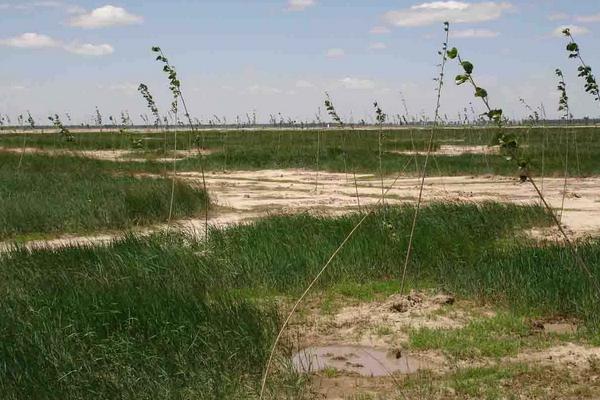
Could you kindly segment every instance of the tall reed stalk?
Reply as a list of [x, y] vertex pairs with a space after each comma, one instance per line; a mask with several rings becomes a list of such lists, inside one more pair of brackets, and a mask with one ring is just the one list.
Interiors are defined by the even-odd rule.
[[430, 132], [430, 136], [428, 142], [428, 146], [421, 174], [419, 192], [418, 198], [412, 223], [406, 255], [402, 271], [400, 294], [402, 295], [404, 291], [407, 270], [413, 246], [413, 241], [418, 218], [421, 207], [426, 176], [428, 163], [432, 150], [435, 132], [440, 118], [441, 97], [444, 83], [445, 69], [448, 58], [448, 49], [450, 25], [449, 22], [444, 22], [443, 27], [445, 34], [445, 39], [442, 45], [442, 49], [437, 54], [442, 58], [439, 67], [439, 74], [436, 80], [437, 84], [436, 93], [436, 102], [433, 125]]

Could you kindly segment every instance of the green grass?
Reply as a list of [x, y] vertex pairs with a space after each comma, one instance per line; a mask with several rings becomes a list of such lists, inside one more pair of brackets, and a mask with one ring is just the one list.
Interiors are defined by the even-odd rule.
[[246, 384], [259, 378], [278, 319], [276, 308], [265, 305], [258, 307], [245, 300], [207, 291], [206, 283], [212, 272], [202, 267], [193, 251], [188, 250], [183, 238], [156, 236], [142, 240], [130, 237], [108, 248], [80, 249], [18, 253], [0, 259], [0, 294], [3, 300], [0, 310], [0, 390], [3, 399], [197, 399], [247, 399], [253, 390]]
[[[0, 391], [7, 399], [36, 398], [76, 399], [121, 397], [162, 399], [181, 398], [255, 398], [266, 356], [280, 322], [275, 300], [297, 296], [361, 216], [359, 214], [333, 218], [299, 215], [270, 217], [249, 225], [212, 230], [207, 244], [182, 234], [156, 235], [143, 238], [130, 237], [105, 247], [28, 251], [22, 249], [0, 256], [0, 361]], [[550, 224], [548, 216], [541, 208], [488, 203], [484, 204], [433, 204], [424, 208], [416, 233], [415, 250], [408, 272], [411, 285], [425, 284], [516, 309], [579, 317], [593, 329], [598, 309], [585, 278], [575, 269], [567, 251], [559, 246], [518, 249], [524, 243], [518, 234], [516, 242], [508, 239], [521, 229]], [[397, 287], [413, 209], [408, 206], [386, 209], [387, 225], [378, 213], [369, 218], [323, 276], [316, 290], [368, 299], [377, 292], [391, 292]], [[497, 318], [458, 330], [455, 337], [423, 332], [422, 347], [438, 345], [459, 352], [460, 343], [481, 343], [477, 354], [513, 354], [512, 340], [522, 332], [522, 320]], [[283, 371], [272, 376], [270, 390], [274, 399], [298, 390], [301, 380]], [[579, 250], [596, 274], [600, 273], [600, 247], [596, 242], [580, 243]]]
[[[374, 173], [379, 171], [378, 147], [378, 134], [376, 130], [363, 131], [359, 130], [291, 131], [266, 131], [249, 132], [239, 131], [214, 131], [200, 132], [200, 144], [214, 152], [204, 158], [208, 170], [237, 169], [298, 168], [315, 169], [317, 159], [317, 135], [320, 135], [319, 165], [321, 169], [340, 172], [346, 171], [369, 172]], [[551, 176], [562, 176], [564, 172], [564, 160], [568, 137], [571, 157], [569, 169], [570, 176], [588, 176], [600, 174], [600, 161], [596, 156], [600, 151], [600, 143], [597, 139], [598, 128], [573, 128], [568, 136], [563, 128], [506, 128], [507, 132], [514, 134], [522, 147], [522, 156], [530, 161], [532, 174]], [[26, 145], [40, 148], [101, 149], [129, 149], [139, 151], [135, 154], [151, 160], [173, 148], [174, 133], [160, 133], [122, 135], [117, 133], [76, 133], [76, 142], [66, 142], [52, 134], [41, 134], [29, 135]], [[422, 165], [424, 157], [394, 153], [398, 151], [413, 150], [424, 152], [428, 142], [430, 129], [405, 129], [401, 130], [386, 130], [384, 134], [382, 165], [383, 173], [390, 174], [406, 169], [406, 174], [417, 174], [415, 159]], [[517, 173], [516, 163], [507, 161], [502, 155], [465, 154], [458, 156], [437, 155], [430, 166], [430, 175], [491, 174], [513, 176]], [[440, 129], [435, 132], [434, 150], [443, 145], [469, 146], [497, 144], [498, 128], [474, 128]], [[23, 134], [5, 134], [0, 137], [0, 146], [21, 147], [23, 142]], [[180, 150], [193, 148], [193, 136], [188, 132], [179, 132], [177, 146]], [[199, 170], [201, 161], [197, 156], [178, 162], [180, 170]], [[132, 145], [131, 137], [143, 140], [139, 148]], [[144, 167], [154, 170], [159, 170], [157, 166], [150, 163]]]
[[[65, 233], [76, 233], [112, 229], [125, 229], [157, 222], [167, 222], [171, 192], [171, 179], [137, 178], [128, 173], [109, 168], [115, 164], [75, 157], [50, 157], [39, 155], [26, 155], [21, 168], [17, 170], [19, 156], [14, 154], [0, 154], [0, 239], [11, 239], [43, 237]], [[173, 214], [175, 218], [198, 214], [205, 204], [206, 194], [201, 190], [176, 182]]]
[[465, 360], [486, 357], [497, 358], [517, 355], [523, 348], [533, 348], [540, 349], [557, 343], [556, 338], [548, 336], [534, 335], [531, 327], [527, 322], [525, 318], [511, 313], [499, 313], [493, 317], [472, 320], [463, 328], [450, 330], [425, 328], [414, 329], [410, 334], [409, 344], [412, 349], [421, 350], [428, 350], [432, 349], [439, 350], [453, 359]]
[[481, 399], [490, 400], [531, 398], [540, 399], [552, 398], [595, 399], [600, 392], [600, 388], [595, 377], [595, 372], [589, 369], [577, 370], [544, 366], [534, 366], [523, 363], [506, 363], [504, 364], [462, 368], [444, 375], [437, 374], [427, 371], [421, 372], [414, 376], [408, 377], [400, 390], [404, 396], [392, 398], [429, 399]]

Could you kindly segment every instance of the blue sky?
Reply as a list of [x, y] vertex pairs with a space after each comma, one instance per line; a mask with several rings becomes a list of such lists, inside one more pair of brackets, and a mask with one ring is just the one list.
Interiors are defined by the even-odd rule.
[[[231, 121], [255, 110], [260, 120], [267, 121], [269, 114], [281, 113], [294, 119], [313, 119], [324, 99], [324, 92], [328, 90], [343, 118], [373, 118], [372, 101], [377, 100], [388, 114], [404, 113], [400, 96], [404, 95], [411, 114], [433, 114], [437, 51], [443, 39], [442, 21], [448, 18], [452, 23], [451, 46], [457, 46], [465, 58], [475, 63], [475, 76], [488, 91], [493, 106], [502, 107], [509, 116], [520, 117], [526, 113], [518, 98], [522, 97], [533, 106], [543, 103], [550, 117], [557, 116], [556, 67], [565, 70], [574, 116], [600, 116], [600, 105], [583, 92], [574, 61], [568, 61], [564, 39], [553, 34], [560, 25], [572, 26], [587, 62], [600, 69], [600, 3], [596, 0], [518, 0], [496, 1], [342, 0], [196, 1], [172, 0], [70, 1], [0, 1], [0, 113], [14, 116], [29, 109], [38, 120], [52, 113], [71, 114], [75, 122], [89, 122], [97, 105], [105, 116], [128, 110], [133, 117], [146, 112], [136, 86], [142, 81], [150, 87], [163, 111], [168, 108], [167, 82], [149, 49], [153, 45], [160, 45], [177, 68], [193, 115], [206, 122], [214, 113]], [[449, 80], [442, 98], [442, 112], [453, 118], [472, 100], [477, 111], [483, 111], [468, 87], [457, 87]], [[448, 66], [447, 77], [451, 78], [459, 72], [454, 62]]]

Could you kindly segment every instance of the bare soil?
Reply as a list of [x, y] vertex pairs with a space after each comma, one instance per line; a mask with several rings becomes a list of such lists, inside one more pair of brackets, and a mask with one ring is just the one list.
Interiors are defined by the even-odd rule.
[[[495, 155], [500, 154], [500, 146], [471, 145], [442, 145], [437, 149], [431, 153], [435, 155], [452, 156], [458, 156], [466, 154], [480, 154]], [[425, 154], [426, 150], [421, 151], [413, 150], [399, 150], [395, 151], [392, 151], [393, 154], [414, 155]]]
[[[433, 380], [427, 384], [433, 387], [436, 380], [443, 383], [431, 395], [417, 398], [476, 398], [458, 395], [442, 382], [445, 378], [460, 370], [477, 367], [482, 368], [520, 366], [527, 365], [531, 371], [547, 371], [547, 376], [536, 376], [534, 381], [524, 380], [517, 385], [509, 385], [511, 394], [519, 398], [566, 398], [562, 397], [544, 397], [549, 393], [559, 390], [569, 393], [589, 385], [589, 380], [600, 384], [600, 348], [566, 341], [542, 350], [532, 349], [522, 349], [518, 355], [499, 359], [482, 357], [470, 360], [457, 360], [446, 357], [442, 351], [407, 351], [408, 333], [411, 329], [422, 327], [443, 330], [451, 330], [461, 328], [475, 318], [491, 318], [496, 314], [492, 309], [463, 300], [455, 300], [453, 296], [434, 292], [412, 292], [406, 296], [394, 295], [384, 300], [362, 303], [339, 308], [334, 313], [328, 313], [319, 308], [316, 301], [309, 301], [303, 313], [297, 316], [290, 326], [289, 338], [295, 343], [300, 343], [292, 359], [293, 364], [297, 370], [309, 374], [311, 378], [311, 398], [326, 399], [347, 399], [362, 395], [368, 398], [397, 399], [404, 387], [404, 380], [421, 373], [430, 374]], [[538, 321], [542, 331], [534, 334], [572, 334], [578, 327], [570, 322], [550, 322]], [[553, 374], [570, 377], [559, 385]], [[591, 395], [572, 398], [598, 398]], [[531, 397], [531, 391], [541, 393]], [[595, 393], [600, 393], [595, 386]]]
[[[72, 156], [96, 159], [101, 160], [117, 162], [144, 162], [149, 160], [143, 156], [147, 153], [141, 150], [126, 150], [122, 149], [106, 150], [70, 150], [66, 149], [60, 150], [50, 149], [46, 149], [31, 147], [18, 148], [12, 147], [0, 147], [0, 152], [19, 154], [39, 154], [57, 156]], [[205, 155], [212, 152], [208, 150], [179, 150], [175, 151], [171, 150], [167, 152], [171, 157], [162, 157], [152, 158], [151, 161], [162, 162], [173, 162], [173, 161], [196, 156], [200, 153]]]
[[[214, 172], [207, 174], [207, 184], [212, 198], [219, 206], [243, 212], [254, 212], [259, 213], [316, 211], [337, 214], [363, 207], [377, 204], [381, 198], [381, 181], [377, 176], [369, 174], [357, 175], [356, 187], [352, 174], [320, 172], [301, 170], [263, 170], [255, 171]], [[424, 193], [424, 201], [470, 201], [474, 202], [495, 201], [523, 204], [539, 203], [539, 199], [531, 184], [518, 182], [518, 178], [485, 176], [428, 177]], [[562, 221], [568, 231], [577, 236], [600, 234], [600, 178], [583, 178], [569, 180]], [[417, 201], [420, 179], [413, 177], [401, 177], [394, 183], [395, 177], [386, 177], [383, 184], [386, 189], [393, 184], [385, 199], [386, 204], [410, 203]], [[550, 205], [557, 208], [561, 206], [564, 181], [560, 178], [546, 178], [537, 182]], [[179, 173], [180, 178], [198, 183], [201, 177], [198, 172]], [[546, 238], [547, 232], [541, 231], [536, 235]]]

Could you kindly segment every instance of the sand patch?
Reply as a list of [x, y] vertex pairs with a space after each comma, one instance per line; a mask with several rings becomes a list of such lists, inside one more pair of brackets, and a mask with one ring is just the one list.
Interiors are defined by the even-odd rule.
[[[412, 292], [408, 295], [393, 295], [383, 301], [366, 302], [342, 307], [332, 313], [324, 312], [319, 305], [309, 302], [306, 315], [290, 324], [290, 337], [298, 344], [298, 350], [323, 346], [339, 345], [344, 346], [359, 346], [403, 354], [402, 350], [409, 338], [409, 330], [424, 327], [434, 329], [457, 329], [467, 324], [471, 317], [463, 308], [454, 306], [454, 297], [447, 295], [437, 295], [421, 292]], [[424, 358], [428, 363], [440, 366], [445, 363], [445, 358], [438, 353], [430, 353]], [[411, 355], [417, 358], [424, 356], [420, 353]]]
[[48, 149], [29, 147], [22, 148], [0, 147], [0, 152], [18, 154], [38, 154], [54, 156], [71, 156], [88, 158], [107, 161], [120, 162], [144, 162], [148, 161], [163, 162], [170, 162], [200, 155], [201, 154], [205, 155], [213, 152], [209, 150], [186, 150], [168, 151], [169, 156], [165, 157], [145, 157], [148, 155], [152, 155], [155, 153], [150, 153], [139, 150], [127, 150], [123, 149], [107, 150], [90, 150]]
[[522, 362], [545, 365], [559, 366], [574, 369], [581, 369], [588, 368], [593, 364], [600, 364], [600, 347], [590, 347], [580, 344], [566, 343], [540, 351], [525, 351], [514, 357], [504, 360], [511, 362]]
[[[433, 154], [443, 156], [458, 156], [468, 154], [473, 154], [496, 155], [500, 154], [500, 146], [468, 145], [441, 145], [438, 149], [432, 152]], [[427, 152], [426, 148], [421, 150], [404, 150], [390, 151], [394, 154], [409, 155], [423, 155]]]
[[[377, 176], [370, 174], [357, 175], [356, 185], [351, 174], [320, 172], [293, 169], [279, 170], [212, 172], [206, 175], [207, 185], [213, 199], [220, 206], [242, 211], [288, 213], [315, 211], [338, 214], [377, 204], [381, 197], [381, 182]], [[519, 183], [517, 178], [484, 176], [455, 176], [451, 177], [432, 177], [427, 179], [424, 194], [424, 202], [455, 201], [470, 201], [474, 202], [493, 201], [520, 204], [539, 204], [539, 197], [530, 183]], [[578, 196], [566, 196], [563, 223], [574, 236], [594, 235], [600, 233], [600, 178], [582, 178], [569, 181], [569, 192]], [[420, 180], [414, 177], [400, 177], [386, 196], [385, 203], [394, 205], [416, 202]], [[544, 178], [543, 183], [544, 196], [552, 207], [561, 208], [563, 180], [559, 178]], [[202, 181], [198, 172], [184, 172], [177, 175], [183, 179], [198, 184]], [[384, 177], [384, 185], [387, 189], [396, 178]], [[542, 182], [540, 178], [537, 183], [542, 189]]]

